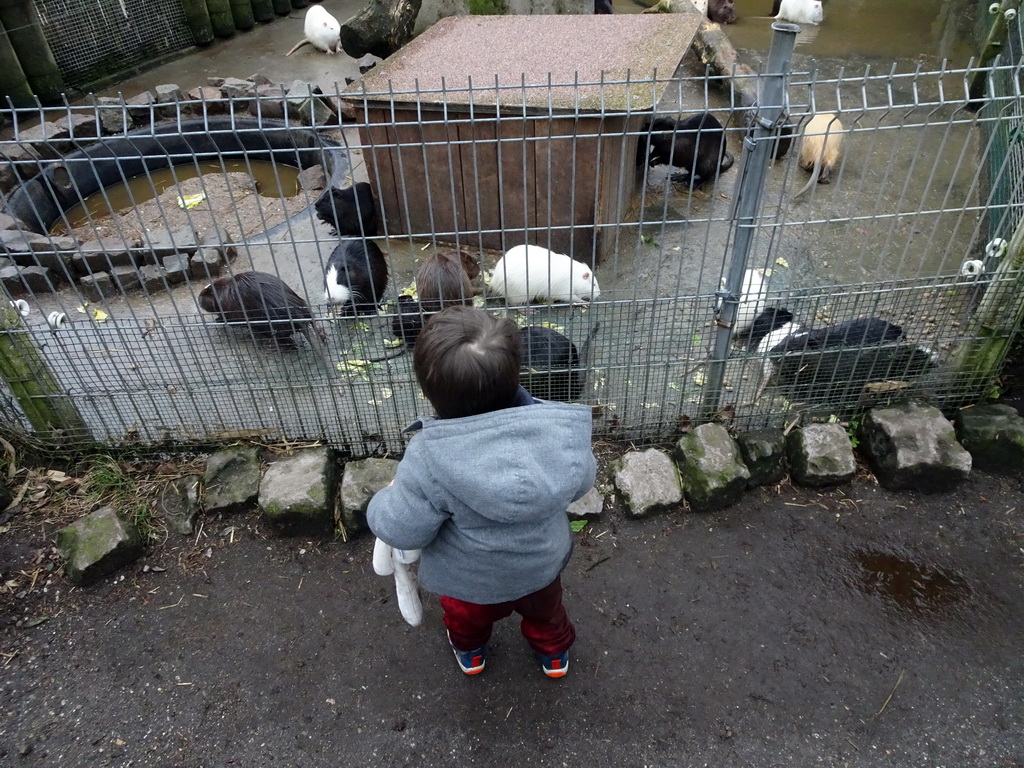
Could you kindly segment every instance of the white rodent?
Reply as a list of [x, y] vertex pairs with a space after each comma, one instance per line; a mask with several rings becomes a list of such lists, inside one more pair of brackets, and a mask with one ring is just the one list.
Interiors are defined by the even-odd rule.
[[823, 21], [823, 9], [821, 0], [775, 0], [772, 15], [775, 19], [786, 20], [796, 23], [810, 24], [814, 25], [819, 24]]
[[811, 171], [811, 176], [807, 183], [793, 196], [794, 200], [800, 197], [816, 182], [820, 184], [828, 184], [833, 170], [838, 166], [843, 145], [844, 127], [838, 116], [833, 113], [821, 113], [816, 115], [807, 123], [802, 136], [798, 163], [801, 168]]
[[[743, 334], [750, 329], [755, 319], [763, 312], [767, 291], [766, 281], [760, 271], [753, 269], [748, 269], [744, 273], [740, 296], [733, 325], [734, 334]], [[726, 281], [723, 276], [721, 283], [722, 289], [726, 288]], [[717, 309], [721, 309], [723, 301], [719, 300]]]
[[285, 54], [289, 56], [306, 44], [310, 44], [316, 48], [330, 55], [341, 52], [340, 30], [341, 28], [339, 20], [322, 7], [318, 5], [312, 5], [307, 10], [304, 22], [304, 38]]
[[512, 248], [500, 259], [494, 268], [489, 288], [494, 293], [505, 298], [507, 303], [513, 305], [524, 305], [534, 299], [577, 304], [587, 303], [600, 296], [600, 287], [590, 266], [536, 245], [520, 245]]

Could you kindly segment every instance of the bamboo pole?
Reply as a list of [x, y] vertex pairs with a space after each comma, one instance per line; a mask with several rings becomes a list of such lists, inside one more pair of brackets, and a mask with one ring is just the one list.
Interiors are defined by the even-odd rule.
[[0, 0], [0, 20], [7, 32], [12, 46], [16, 54], [33, 93], [42, 101], [48, 103], [60, 102], [65, 87], [61, 73], [40, 25], [31, 0]]
[[69, 398], [63, 391], [31, 334], [26, 332], [20, 314], [8, 304], [0, 310], [0, 373], [35, 431], [48, 438], [62, 438], [91, 439], [89, 429]]
[[186, 20], [193, 34], [195, 41], [198, 45], [206, 45], [214, 41], [214, 32], [206, 0], [182, 0], [182, 5]]
[[229, 0], [205, 0], [210, 18], [213, 31], [217, 37], [226, 38], [233, 36], [235, 32], [235, 24], [231, 9]]

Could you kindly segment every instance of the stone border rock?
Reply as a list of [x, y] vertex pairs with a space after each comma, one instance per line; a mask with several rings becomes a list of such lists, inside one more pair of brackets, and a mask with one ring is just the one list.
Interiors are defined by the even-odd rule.
[[[977, 456], [979, 466], [1018, 477], [1024, 476], [1024, 418], [1007, 406], [987, 405], [961, 410], [954, 426], [933, 406], [910, 402], [868, 410], [852, 438], [841, 424], [812, 424], [790, 432], [765, 430], [743, 434], [734, 439], [721, 424], [704, 424], [682, 436], [670, 451], [657, 448], [627, 451], [611, 468], [613, 488], [596, 487], [566, 510], [571, 519], [587, 520], [599, 518], [610, 494], [618, 492], [630, 518], [680, 509], [684, 498], [691, 513], [708, 513], [737, 502], [745, 489], [782, 480], [788, 468], [793, 481], [813, 488], [849, 483], [855, 475], [854, 439], [882, 486], [891, 490], [915, 490], [927, 493], [947, 490], [966, 479]], [[173, 531], [189, 536], [198, 511], [227, 516], [258, 506], [267, 524], [281, 535], [341, 536], [345, 540], [366, 530], [366, 508], [372, 496], [394, 479], [398, 459], [370, 458], [341, 463], [332, 449], [321, 446], [297, 449], [263, 466], [257, 447], [233, 446], [208, 455], [203, 477], [187, 476], [167, 486], [156, 507]], [[138, 534], [117, 512], [106, 508], [72, 524], [58, 534], [59, 548], [68, 563], [68, 577], [84, 584], [142, 555]]]
[[[0, 282], [11, 295], [55, 291], [65, 284], [76, 284], [85, 300], [98, 301], [142, 288], [148, 291], [176, 286], [187, 278], [210, 279], [221, 274], [236, 252], [228, 232], [220, 228], [198, 233], [189, 227], [176, 231], [154, 232], [145, 242], [129, 243], [117, 238], [80, 241], [72, 237], [50, 237], [46, 231], [60, 213], [101, 188], [167, 165], [171, 156], [213, 152], [227, 157], [242, 153], [252, 158], [285, 156], [293, 164], [297, 158], [305, 173], [316, 166], [324, 187], [338, 182], [348, 169], [347, 157], [337, 143], [320, 135], [315, 129], [340, 123], [339, 107], [315, 85], [300, 80], [280, 87], [256, 74], [251, 79], [209, 78], [208, 84], [183, 93], [179, 86], [170, 83], [127, 99], [95, 97], [93, 115], [75, 113], [19, 132], [19, 143], [5, 146], [0, 158], [0, 195], [8, 198], [0, 218]], [[283, 127], [293, 123], [310, 130], [287, 133], [289, 139], [305, 137], [306, 145], [269, 146], [266, 133], [234, 129], [267, 125], [269, 120]], [[321, 153], [327, 151], [327, 169], [320, 166]]]

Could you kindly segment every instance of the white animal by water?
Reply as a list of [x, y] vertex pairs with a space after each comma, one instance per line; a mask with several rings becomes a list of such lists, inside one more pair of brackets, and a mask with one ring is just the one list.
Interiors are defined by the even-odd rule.
[[512, 248], [499, 260], [494, 269], [489, 287], [491, 292], [505, 298], [509, 305], [524, 305], [535, 299], [553, 302], [580, 304], [587, 303], [600, 297], [600, 290], [596, 277], [588, 265], [536, 245], [520, 245]]
[[330, 55], [342, 52], [340, 37], [341, 24], [335, 17], [319, 5], [311, 5], [306, 13], [304, 24], [304, 38], [285, 55], [290, 56], [304, 45], [309, 44]]
[[823, 20], [823, 9], [821, 0], [774, 0], [772, 15], [775, 19], [784, 20], [799, 24], [820, 24]]

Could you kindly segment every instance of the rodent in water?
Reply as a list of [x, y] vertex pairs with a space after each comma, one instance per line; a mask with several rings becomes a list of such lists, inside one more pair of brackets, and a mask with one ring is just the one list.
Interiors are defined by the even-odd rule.
[[823, 21], [823, 9], [821, 0], [774, 0], [771, 16], [777, 19], [790, 21], [799, 24], [803, 23], [816, 25]]
[[730, 168], [734, 162], [733, 156], [726, 150], [725, 128], [711, 113], [703, 112], [681, 120], [665, 117], [656, 117], [646, 125], [638, 143], [637, 165], [646, 164], [651, 167], [663, 164], [678, 168], [683, 172], [672, 174], [671, 179], [674, 183], [686, 183], [696, 189]]
[[578, 352], [574, 343], [564, 335], [547, 327], [529, 326], [519, 330], [521, 349], [522, 370], [520, 376], [522, 386], [533, 396], [542, 400], [571, 401], [578, 399], [584, 388], [589, 347], [600, 325], [595, 323]]
[[799, 158], [800, 167], [811, 172], [811, 177], [802, 189], [793, 195], [793, 199], [798, 198], [806, 192], [816, 180], [818, 184], [829, 184], [831, 171], [838, 165], [843, 141], [843, 126], [837, 115], [830, 112], [814, 115], [805, 128], [801, 142]]
[[327, 338], [323, 328], [314, 325], [311, 312], [307, 302], [278, 277], [271, 274], [252, 271], [219, 278], [199, 292], [198, 303], [201, 309], [216, 315], [221, 322], [229, 323], [246, 322], [254, 335], [261, 338], [275, 338], [279, 345], [285, 348], [293, 348], [295, 344], [294, 335], [301, 332], [309, 338], [309, 332], [312, 328], [323, 342]]
[[340, 36], [341, 25], [337, 19], [320, 5], [312, 5], [307, 10], [304, 21], [304, 38], [285, 54], [290, 56], [304, 45], [309, 44], [330, 55], [342, 52]]
[[707, 11], [708, 18], [713, 22], [724, 24], [733, 24], [737, 19], [733, 0], [709, 0]]
[[597, 279], [590, 266], [536, 245], [520, 245], [512, 248], [500, 259], [494, 268], [489, 288], [492, 293], [505, 298], [508, 304], [523, 305], [534, 299], [556, 302], [583, 304], [600, 297], [600, 290]]
[[425, 311], [437, 311], [451, 304], [470, 304], [474, 293], [470, 277], [466, 269], [467, 256], [471, 264], [475, 265], [478, 273], [479, 267], [465, 252], [440, 250], [425, 260], [416, 274], [416, 291], [420, 302]]
[[378, 225], [377, 214], [371, 186], [368, 182], [359, 182], [345, 189], [329, 188], [313, 203], [317, 218], [332, 227], [333, 234], [343, 237], [374, 237], [378, 235]]
[[385, 256], [373, 240], [348, 239], [342, 241], [334, 250], [327, 261], [325, 279], [325, 299], [331, 302], [344, 305], [345, 312], [357, 314], [374, 313], [381, 302], [388, 283], [389, 271]]

